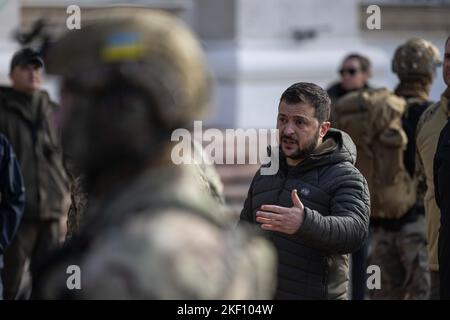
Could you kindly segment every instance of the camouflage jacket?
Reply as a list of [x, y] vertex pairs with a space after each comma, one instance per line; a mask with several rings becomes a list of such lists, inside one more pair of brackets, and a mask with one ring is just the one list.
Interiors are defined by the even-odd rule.
[[[70, 173], [72, 180], [70, 191], [71, 195], [71, 204], [68, 212], [66, 241], [69, 241], [73, 236], [79, 232], [83, 218], [83, 214], [87, 207], [88, 203], [88, 195], [84, 189], [83, 184], [83, 176], [80, 175], [73, 162], [67, 154], [65, 160], [65, 163], [67, 172]], [[224, 188], [219, 176], [214, 166], [207, 163], [208, 158], [199, 142], [192, 140], [192, 147], [194, 151], [203, 161], [195, 162], [197, 158], [193, 156], [194, 162], [192, 165], [199, 175], [198, 180], [203, 192], [209, 193], [216, 202], [219, 207], [226, 206], [224, 192]]]
[[[231, 227], [229, 219], [221, 213], [221, 209], [201, 185], [201, 178], [192, 165], [158, 167], [138, 178], [132, 183], [101, 201], [90, 199], [89, 207], [85, 213], [80, 235], [75, 238], [38, 273], [35, 289], [38, 298], [51, 299], [65, 298], [98, 299], [264, 299], [272, 297], [276, 272], [274, 252], [269, 243], [261, 238]], [[81, 290], [68, 290], [66, 283], [68, 276], [66, 272], [69, 265], [78, 265], [81, 271]]]

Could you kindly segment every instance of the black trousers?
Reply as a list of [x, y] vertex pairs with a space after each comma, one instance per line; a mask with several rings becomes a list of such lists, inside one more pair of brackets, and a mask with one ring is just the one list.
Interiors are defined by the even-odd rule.
[[366, 295], [367, 287], [367, 270], [368, 248], [368, 241], [366, 241], [362, 247], [357, 251], [351, 254], [352, 263], [351, 274], [352, 295], [351, 300], [364, 300]]

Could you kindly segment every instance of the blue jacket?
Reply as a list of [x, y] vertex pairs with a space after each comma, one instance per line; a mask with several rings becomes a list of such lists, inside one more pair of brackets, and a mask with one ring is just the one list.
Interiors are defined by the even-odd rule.
[[3, 266], [3, 255], [6, 249], [12, 240], [18, 228], [22, 215], [25, 204], [25, 190], [22, 176], [18, 162], [10, 144], [4, 135], [0, 134], [0, 270]]

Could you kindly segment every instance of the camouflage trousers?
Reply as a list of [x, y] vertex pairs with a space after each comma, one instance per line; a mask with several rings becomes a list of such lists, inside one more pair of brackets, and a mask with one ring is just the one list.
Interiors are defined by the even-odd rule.
[[428, 299], [430, 292], [430, 274], [428, 266], [425, 229], [424, 217], [420, 216], [417, 221], [405, 224], [400, 230], [396, 231], [387, 230], [380, 227], [373, 228], [372, 249], [369, 258], [369, 265], [376, 265], [380, 267], [381, 277], [381, 288], [377, 289], [369, 290], [370, 299], [390, 299], [401, 300], [410, 299], [414, 300], [421, 299]]

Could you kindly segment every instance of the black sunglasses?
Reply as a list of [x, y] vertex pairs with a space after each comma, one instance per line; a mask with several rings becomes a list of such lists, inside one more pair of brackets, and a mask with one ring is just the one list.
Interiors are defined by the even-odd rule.
[[352, 68], [346, 68], [348, 69], [343, 68], [339, 70], [339, 74], [342, 76], [344, 76], [345, 73], [347, 73], [351, 76], [354, 76], [359, 70], [360, 69]]

